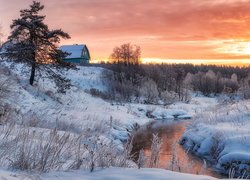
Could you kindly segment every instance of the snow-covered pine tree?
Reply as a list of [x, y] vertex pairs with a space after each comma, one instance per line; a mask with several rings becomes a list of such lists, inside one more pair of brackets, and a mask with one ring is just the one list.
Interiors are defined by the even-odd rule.
[[61, 87], [61, 92], [69, 84], [69, 80], [62, 77], [55, 69], [59, 69], [62, 67], [70, 67], [70, 65], [64, 62], [63, 63], [63, 58], [69, 54], [58, 49], [57, 45], [60, 41], [60, 38], [68, 39], [71, 37], [60, 29], [56, 30], [49, 30], [48, 26], [44, 22], [45, 16], [39, 14], [40, 11], [44, 9], [44, 6], [39, 2], [33, 1], [33, 3], [29, 9], [24, 9], [20, 11], [20, 18], [14, 20], [11, 26], [12, 32], [8, 39], [13, 44], [7, 48], [7, 52], [5, 53], [5, 57], [12, 61], [19, 63], [19, 62], [28, 64], [31, 68], [30, 79], [30, 85], [33, 85], [35, 77], [36, 72], [43, 73], [48, 77], [54, 80], [57, 85]]

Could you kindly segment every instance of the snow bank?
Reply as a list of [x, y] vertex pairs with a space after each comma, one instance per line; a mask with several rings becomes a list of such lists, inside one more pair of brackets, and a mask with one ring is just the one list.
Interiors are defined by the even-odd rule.
[[233, 169], [239, 174], [244, 174], [248, 175], [250, 171], [250, 154], [249, 152], [245, 152], [241, 151], [242, 152], [232, 152], [222, 156], [219, 160], [218, 163], [217, 168], [220, 169]]
[[239, 103], [219, 108], [215, 111], [203, 114], [198, 120], [191, 124], [182, 137], [180, 142], [187, 150], [192, 152], [200, 156], [214, 159], [215, 163], [217, 169], [226, 174], [228, 174], [232, 169], [235, 171], [235, 175], [240, 176], [244, 175], [245, 176], [250, 175], [250, 112], [250, 101], [243, 101]]
[[175, 119], [190, 119], [197, 115], [198, 114], [204, 112], [204, 110], [207, 110], [215, 108], [218, 103], [216, 99], [217, 98], [210, 98], [202, 96], [197, 96], [193, 95], [192, 98], [189, 103], [177, 102], [166, 107], [155, 106], [151, 106], [151, 110], [149, 109], [148, 111], [152, 113], [150, 115], [154, 118], [159, 120], [166, 119], [170, 119], [168, 120]]
[[179, 118], [177, 117], [181, 116], [187, 115], [187, 112], [183, 110], [179, 109], [155, 109], [157, 110], [153, 111], [151, 115], [155, 117], [153, 118], [160, 119], [170, 119]]

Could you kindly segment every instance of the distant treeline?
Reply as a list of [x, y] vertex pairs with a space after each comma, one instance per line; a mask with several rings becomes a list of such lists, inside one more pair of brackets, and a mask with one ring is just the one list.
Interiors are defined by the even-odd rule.
[[188, 101], [190, 98], [190, 92], [193, 91], [200, 92], [207, 96], [216, 95], [223, 93], [228, 95], [237, 94], [243, 98], [250, 98], [250, 67], [236, 67], [226, 66], [204, 65], [182, 64], [139, 64], [117, 63], [111, 64], [98, 64], [101, 66], [112, 71], [105, 71], [103, 77], [108, 86], [108, 91], [105, 95], [106, 98], [122, 101], [135, 101], [147, 103], [156, 103], [160, 101], [167, 104], [177, 100], [184, 101]]

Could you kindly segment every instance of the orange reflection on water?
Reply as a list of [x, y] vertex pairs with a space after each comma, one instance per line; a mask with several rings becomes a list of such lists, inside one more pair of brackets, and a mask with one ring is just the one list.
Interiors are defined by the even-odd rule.
[[197, 174], [208, 175], [216, 177], [222, 177], [210, 168], [204, 168], [204, 161], [191, 154], [186, 152], [181, 146], [178, 142], [181, 138], [186, 128], [187, 123], [183, 122], [179, 122], [177, 123], [173, 123], [169, 124], [163, 123], [157, 123], [149, 125], [144, 129], [140, 130], [135, 134], [134, 141], [134, 150], [136, 154], [140, 149], [144, 149], [145, 155], [147, 159], [146, 167], [149, 167], [149, 163], [151, 152], [151, 146], [152, 134], [158, 133], [162, 140], [162, 145], [161, 145], [159, 161], [158, 168], [161, 168], [181, 172], [186, 173]]

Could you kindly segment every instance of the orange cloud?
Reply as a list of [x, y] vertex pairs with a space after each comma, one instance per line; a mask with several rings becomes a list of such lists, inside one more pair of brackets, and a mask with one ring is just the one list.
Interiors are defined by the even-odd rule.
[[[244, 0], [167, 0], [100, 0], [65, 0], [61, 1], [57, 0], [50, 1], [42, 0], [46, 7], [44, 12], [47, 16], [47, 21], [51, 27], [56, 28], [60, 27], [71, 34], [72, 40], [62, 42], [67, 44], [74, 43], [86, 43], [89, 47], [93, 58], [108, 58], [114, 46], [127, 42], [135, 43], [141, 46], [144, 57], [157, 58], [162, 58], [181, 59], [185, 58], [192, 59], [245, 59], [249, 58], [247, 51], [237, 51], [237, 44], [243, 41], [247, 42], [250, 41], [250, 0]], [[8, 34], [8, 27], [12, 19], [17, 17], [19, 9], [26, 7], [31, 3], [31, 0], [8, 0], [10, 1], [0, 0], [0, 23], [4, 26], [5, 34]], [[243, 46], [242, 42], [238, 47]], [[231, 46], [236, 48], [230, 48]]]

